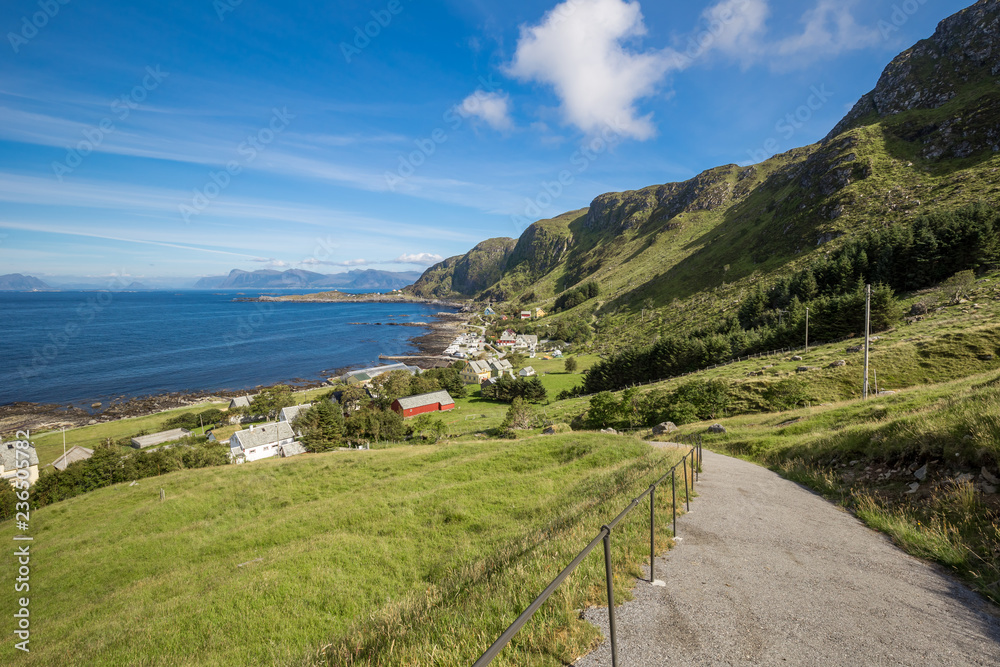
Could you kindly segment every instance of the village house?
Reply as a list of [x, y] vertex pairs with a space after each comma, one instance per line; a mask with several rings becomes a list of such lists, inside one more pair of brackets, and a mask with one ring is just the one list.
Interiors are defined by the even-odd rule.
[[249, 408], [252, 401], [257, 395], [246, 395], [232, 398], [227, 409], [231, 410], [243, 408]]
[[491, 377], [491, 369], [488, 362], [480, 360], [468, 361], [459, 374], [460, 378], [465, 384], [479, 384], [485, 379]]
[[312, 403], [282, 408], [279, 414], [278, 422], [288, 422], [290, 423], [302, 413], [303, 413], [312, 407]]
[[[238, 464], [281, 455], [281, 448], [287, 445], [298, 444], [295, 440], [296, 436], [289, 422], [271, 422], [257, 426], [251, 425], [249, 429], [242, 430], [233, 434], [230, 439], [230, 459]], [[297, 448], [287, 448], [291, 451]]]
[[484, 315], [488, 316], [492, 316], [497, 315], [495, 311], [492, 307], [488, 306], [484, 309]]
[[447, 391], [440, 391], [396, 399], [391, 405], [391, 409], [400, 414], [405, 418], [431, 412], [451, 410], [455, 408], [454, 400]]
[[497, 345], [501, 347], [512, 347], [515, 345], [517, 338], [517, 334], [508, 328], [498, 337]]
[[489, 364], [491, 371], [490, 375], [494, 378], [498, 378], [504, 375], [508, 375], [513, 376], [513, 367], [508, 359], [490, 359]]
[[527, 320], [531, 319], [531, 311], [525, 310], [524, 311], [520, 311], [520, 319], [523, 320]]
[[538, 335], [533, 335], [523, 334], [516, 337], [513, 347], [517, 350], [527, 350], [533, 353], [536, 349], [538, 344]]
[[131, 446], [137, 449], [143, 449], [183, 439], [191, 435], [191, 431], [183, 428], [177, 428], [170, 430], [131, 438]]
[[541, 307], [535, 309], [535, 317], [536, 319], [544, 317], [546, 313]]
[[[29, 485], [33, 485], [38, 479], [39, 475], [37, 454], [34, 447], [29, 445], [27, 450], [21, 450], [22, 455], [18, 457], [15, 441], [0, 444], [0, 479], [5, 480], [13, 486], [18, 478], [26, 480]], [[23, 453], [27, 453], [27, 466], [24, 465], [25, 457]], [[18, 476], [19, 469], [27, 471]]]
[[536, 375], [536, 371], [530, 366], [528, 366], [521, 369], [518, 373], [519, 376], [523, 378], [531, 377]]
[[93, 454], [93, 450], [79, 446], [75, 446], [70, 449], [62, 456], [57, 459], [51, 465], [58, 470], [63, 471], [71, 464], [78, 461], [89, 459]]

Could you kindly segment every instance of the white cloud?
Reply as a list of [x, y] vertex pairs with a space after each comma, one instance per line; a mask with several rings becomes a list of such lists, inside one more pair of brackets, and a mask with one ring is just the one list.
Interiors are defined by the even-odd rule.
[[322, 260], [312, 257], [311, 257], [298, 262], [300, 265], [315, 266], [323, 265], [345, 267], [352, 267], [370, 264], [372, 263], [367, 260], [363, 259], [354, 259], [343, 261]]
[[416, 253], [412, 254], [403, 254], [393, 260], [394, 263], [409, 264], [414, 264], [424, 266], [430, 266], [440, 262], [444, 259], [441, 255], [429, 253]]
[[740, 62], [745, 66], [763, 62], [775, 69], [793, 69], [805, 66], [822, 57], [831, 57], [846, 51], [870, 47], [881, 43], [876, 28], [859, 26], [854, 19], [851, 11], [857, 0], [818, 0], [815, 6], [805, 11], [800, 20], [803, 27], [799, 33], [771, 39], [766, 23], [772, 12], [768, 0], [724, 0], [702, 12], [704, 29], [694, 37], [702, 52], [715, 50]]
[[623, 41], [645, 35], [646, 29], [638, 2], [619, 0], [568, 0], [552, 9], [536, 26], [522, 26], [516, 52], [506, 71], [517, 79], [551, 85], [560, 99], [564, 119], [587, 133], [595, 133], [610, 125], [624, 135], [643, 140], [656, 134], [650, 115], [639, 117], [635, 105], [637, 100], [652, 95], [666, 74], [684, 67], [683, 58], [672, 49], [637, 52], [625, 48]]
[[467, 97], [456, 107], [456, 111], [464, 117], [477, 117], [481, 119], [494, 129], [500, 131], [509, 130], [514, 126], [509, 114], [509, 96], [502, 92], [488, 92], [478, 90]]

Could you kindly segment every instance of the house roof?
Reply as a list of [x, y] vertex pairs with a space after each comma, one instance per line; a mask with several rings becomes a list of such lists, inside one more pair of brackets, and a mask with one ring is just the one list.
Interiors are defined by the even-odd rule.
[[530, 346], [536, 346], [538, 342], [538, 335], [519, 335], [518, 338], [522, 340]]
[[282, 457], [288, 457], [306, 453], [305, 447], [299, 442], [295, 441], [281, 446], [279, 451]]
[[512, 365], [509, 360], [505, 359], [493, 359], [489, 361], [489, 365], [494, 368], [498, 370], [504, 371], [513, 369]]
[[[0, 463], [4, 470], [12, 470], [17, 468], [17, 459], [14, 442], [0, 443]], [[29, 465], [38, 465], [38, 458], [34, 447], [29, 447], [28, 454]], [[23, 455], [19, 458], [23, 461]]]
[[249, 407], [255, 395], [246, 395], [232, 398], [229, 405], [230, 409], [234, 408]]
[[490, 365], [487, 361], [481, 360], [474, 360], [469, 362], [467, 368], [471, 369], [475, 373], [486, 373], [490, 372]]
[[90, 458], [93, 454], [93, 450], [79, 446], [74, 446], [52, 463], [52, 466], [59, 470], [63, 470], [72, 463]]
[[279, 414], [279, 421], [284, 422], [291, 422], [304, 411], [309, 409], [312, 405], [312, 403], [282, 408]]
[[281, 440], [295, 437], [294, 431], [288, 422], [272, 422], [260, 425], [250, 429], [246, 429], [235, 433], [233, 437], [235, 437], [244, 450], [263, 445], [272, 444], [276, 443]]
[[527, 376], [536, 374], [535, 370], [530, 366], [529, 366], [522, 368], [519, 374]]
[[131, 438], [132, 445], [140, 448], [144, 448], [168, 442], [179, 440], [191, 435], [191, 431], [183, 428], [178, 428], [170, 430]]
[[435, 404], [448, 405], [454, 404], [454, 400], [447, 391], [443, 390], [436, 392], [401, 398], [396, 401], [402, 409], [406, 410]]

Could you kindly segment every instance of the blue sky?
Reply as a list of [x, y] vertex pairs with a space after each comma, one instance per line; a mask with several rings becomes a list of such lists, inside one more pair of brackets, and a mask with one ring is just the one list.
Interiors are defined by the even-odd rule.
[[131, 3], [100, 0], [7, 0], [0, 9], [2, 67], [0, 77], [0, 273], [22, 272], [55, 281], [71, 276], [187, 279], [239, 269], [302, 268], [330, 274], [355, 268], [420, 270], [443, 257], [461, 254], [486, 237], [518, 236], [531, 221], [584, 207], [598, 194], [687, 179], [718, 164], [746, 163], [820, 139], [875, 82], [888, 61], [971, 1], [732, 0], [681, 2], [574, 0], [339, 1], [203, 0], [180, 3]]

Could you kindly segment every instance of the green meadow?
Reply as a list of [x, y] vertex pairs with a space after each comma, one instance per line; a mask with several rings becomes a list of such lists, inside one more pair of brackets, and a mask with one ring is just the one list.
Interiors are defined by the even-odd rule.
[[[630, 438], [576, 433], [508, 441], [469, 442], [311, 455], [175, 473], [105, 488], [36, 510], [31, 515], [31, 654], [20, 655], [7, 641], [0, 648], [1, 659], [27, 665], [84, 664], [178, 665], [317, 664], [470, 664], [598, 531], [679, 456]], [[496, 664], [565, 664], [597, 641], [597, 631], [579, 618], [579, 608], [602, 602], [604, 562], [596, 552], [543, 608]], [[618, 595], [624, 598], [649, 550], [647, 514], [636, 511], [613, 535]], [[659, 497], [658, 548], [670, 544], [668, 492]], [[0, 568], [12, 581], [16, 562], [6, 557]], [[0, 601], [0, 613], [11, 618], [13, 595]], [[4, 535], [15, 531], [10, 521], [2, 525]]]

